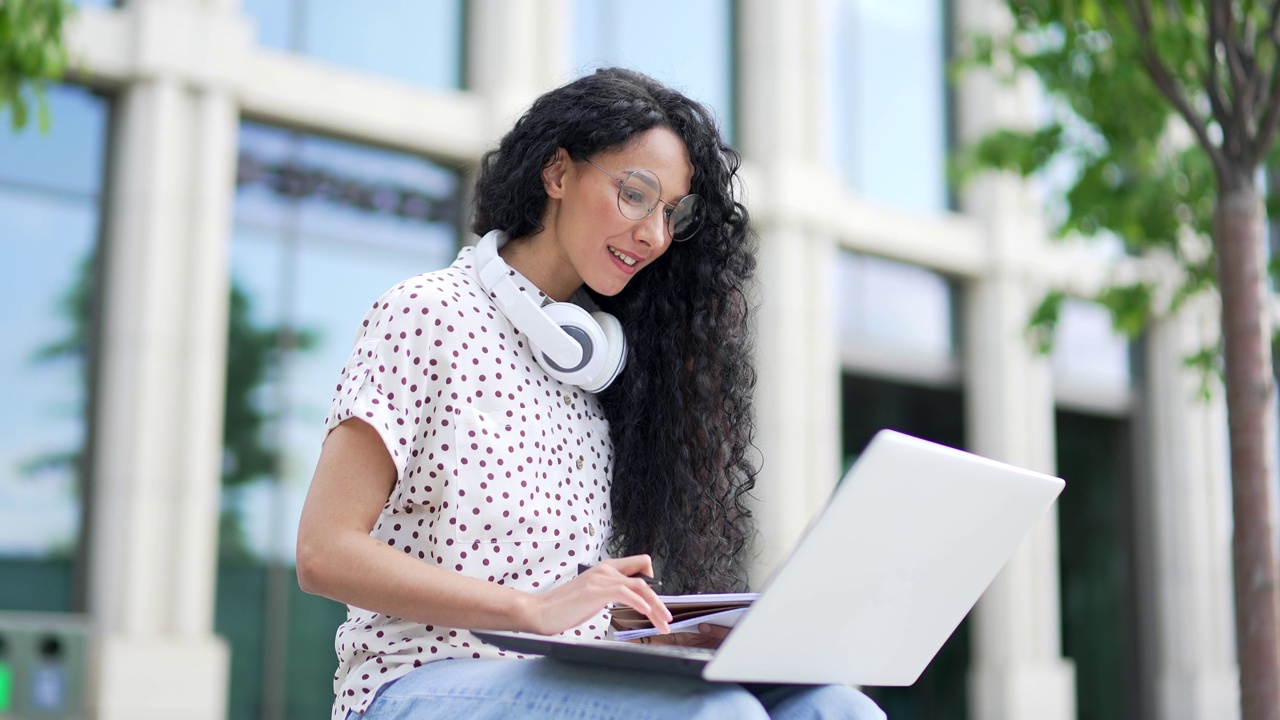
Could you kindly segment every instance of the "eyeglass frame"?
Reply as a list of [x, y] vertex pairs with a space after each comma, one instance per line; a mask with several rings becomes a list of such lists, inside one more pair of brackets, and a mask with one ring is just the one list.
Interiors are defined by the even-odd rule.
[[[681, 202], [691, 197], [701, 202], [701, 196], [695, 193], [689, 193], [679, 198], [674, 205], [661, 198], [661, 180], [652, 170], [640, 169], [630, 171], [625, 178], [620, 178], [587, 158], [583, 158], [586, 162], [607, 175], [618, 184], [618, 193], [616, 202], [620, 213], [626, 219], [636, 221], [647, 219], [658, 206], [657, 202], [649, 208], [641, 218], [630, 218], [622, 209], [621, 205], [622, 201], [621, 192], [626, 185], [626, 181], [635, 175], [642, 172], [650, 174], [658, 184], [656, 196], [658, 202], [671, 208], [672, 214]], [[664, 219], [664, 230], [672, 242], [684, 242], [690, 239], [701, 226], [701, 221], [686, 237], [676, 238], [670, 226], [670, 215]]]

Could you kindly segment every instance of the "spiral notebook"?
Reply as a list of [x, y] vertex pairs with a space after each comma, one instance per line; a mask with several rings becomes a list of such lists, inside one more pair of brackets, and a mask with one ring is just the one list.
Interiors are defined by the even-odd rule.
[[1062, 480], [888, 430], [879, 432], [844, 477], [825, 506], [716, 651], [620, 641], [599, 641], [477, 630], [479, 638], [506, 649], [577, 662], [697, 676], [710, 681], [901, 686], [913, 684], [1065, 486]]

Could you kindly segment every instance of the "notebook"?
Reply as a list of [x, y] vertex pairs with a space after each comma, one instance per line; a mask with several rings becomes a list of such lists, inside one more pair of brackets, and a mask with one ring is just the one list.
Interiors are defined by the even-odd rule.
[[709, 681], [813, 684], [838, 683], [868, 686], [912, 685], [1065, 486], [1062, 480], [891, 431], [880, 431], [842, 479], [824, 507], [716, 651], [667, 645], [575, 639], [506, 632], [476, 631], [483, 640], [509, 650], [571, 661], [697, 676]]

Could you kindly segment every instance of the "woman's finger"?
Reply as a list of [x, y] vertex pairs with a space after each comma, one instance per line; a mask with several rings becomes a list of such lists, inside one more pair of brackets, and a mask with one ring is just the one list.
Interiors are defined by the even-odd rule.
[[662, 601], [653, 588], [643, 581], [638, 581], [632, 580], [631, 587], [641, 594], [651, 606], [656, 608], [668, 623], [672, 621], [673, 617], [669, 610]]
[[[635, 609], [645, 615], [659, 632], [663, 634], [671, 633], [668, 623], [669, 613], [659, 600], [654, 596], [652, 604], [645, 600], [641, 591], [625, 584], [618, 587], [625, 598], [621, 603]], [[647, 586], [641, 584], [647, 591]], [[656, 608], [661, 608], [660, 613]]]
[[651, 557], [645, 553], [639, 555], [627, 556], [620, 558], [612, 558], [600, 564], [611, 567], [625, 576], [643, 575], [651, 578], [655, 577]]

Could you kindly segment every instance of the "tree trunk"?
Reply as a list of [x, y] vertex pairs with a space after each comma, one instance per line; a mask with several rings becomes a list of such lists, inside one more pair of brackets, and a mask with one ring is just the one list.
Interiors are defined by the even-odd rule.
[[1234, 518], [1233, 548], [1237, 649], [1240, 672], [1242, 720], [1280, 720], [1280, 597], [1277, 593], [1276, 523], [1273, 516], [1276, 427], [1274, 416], [1267, 275], [1264, 258], [1263, 203], [1254, 183], [1244, 179], [1231, 188], [1222, 184], [1214, 219], [1214, 233], [1222, 307], [1222, 320]]

